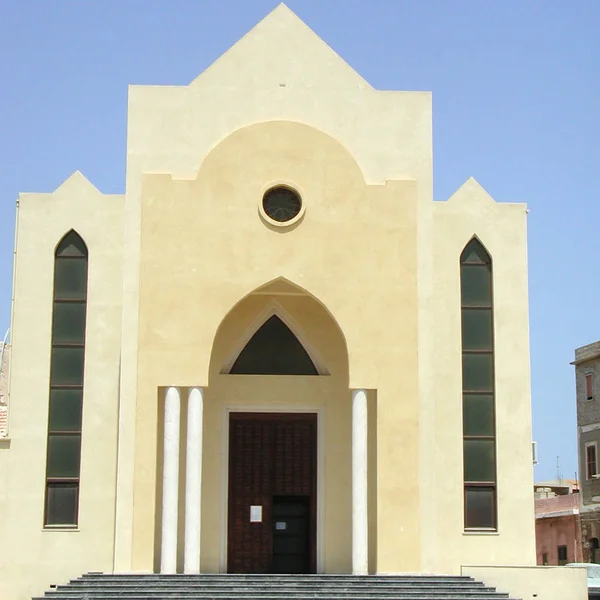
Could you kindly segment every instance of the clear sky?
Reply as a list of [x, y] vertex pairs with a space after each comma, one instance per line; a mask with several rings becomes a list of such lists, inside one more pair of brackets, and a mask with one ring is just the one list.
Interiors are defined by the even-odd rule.
[[[562, 476], [572, 478], [577, 469], [574, 373], [571, 362], [574, 348], [600, 339], [600, 184], [600, 0], [501, 0], [289, 0], [288, 6], [377, 89], [432, 90], [434, 113], [434, 179], [436, 200], [445, 200], [470, 176], [474, 176], [497, 201], [528, 202], [532, 387], [534, 437], [539, 443], [538, 480], [556, 477], [556, 456], [560, 456]], [[77, 168], [104, 193], [124, 193], [125, 172], [127, 84], [187, 84], [278, 4], [275, 0], [105, 0], [101, 2], [0, 0], [0, 339], [9, 325], [15, 204], [18, 192], [51, 192]]]

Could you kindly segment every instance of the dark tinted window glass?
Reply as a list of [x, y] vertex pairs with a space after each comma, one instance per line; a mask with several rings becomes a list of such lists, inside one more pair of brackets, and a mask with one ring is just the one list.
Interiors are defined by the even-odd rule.
[[82, 389], [51, 389], [50, 397], [49, 431], [81, 431], [82, 404]]
[[87, 286], [87, 261], [83, 259], [58, 258], [55, 262], [55, 278], [54, 285], [55, 299], [78, 299], [82, 300], [86, 298]]
[[465, 488], [466, 528], [495, 528], [496, 524], [494, 502], [495, 490], [492, 488], [470, 488]]
[[[478, 239], [471, 239], [461, 255], [461, 321], [463, 396], [463, 445], [465, 500], [465, 528], [497, 528], [495, 511], [496, 492], [495, 485], [496, 472], [494, 409], [494, 376], [492, 290], [492, 260]], [[486, 484], [476, 487], [472, 484], [481, 482]]]
[[301, 200], [298, 194], [292, 190], [284, 187], [276, 187], [266, 192], [263, 199], [263, 207], [268, 216], [274, 220], [280, 222], [285, 222], [291, 220], [300, 212], [301, 206]]
[[568, 560], [568, 557], [567, 546], [561, 545], [563, 546], [558, 546], [557, 550], [558, 558], [558, 565], [563, 565], [567, 564]]
[[290, 330], [277, 316], [273, 316], [257, 331], [239, 355], [230, 372], [234, 374], [292, 375], [318, 375], [317, 370], [310, 357], [300, 342]]
[[84, 303], [65, 303], [57, 302], [54, 304], [53, 325], [53, 344], [70, 343], [83, 343], [85, 334], [85, 325], [86, 307]]
[[45, 513], [45, 526], [72, 526], [77, 524], [81, 446], [81, 440], [85, 328], [86, 320], [87, 272], [88, 253], [84, 242], [76, 232], [70, 231], [59, 244], [56, 250], [54, 264], [54, 293], [50, 379], [49, 417], [47, 451]]
[[51, 385], [81, 385], [83, 381], [84, 348], [52, 348]]
[[48, 482], [47, 489], [46, 525], [77, 525], [77, 513], [78, 483], [62, 483]]
[[492, 350], [492, 322], [491, 309], [462, 309], [462, 344], [463, 350]]
[[79, 477], [80, 455], [80, 442], [81, 438], [79, 434], [70, 435], [60, 435], [50, 434], [48, 440], [48, 451], [47, 478], [57, 477]]
[[491, 260], [485, 249], [477, 239], [472, 239], [465, 248], [461, 256], [461, 263], [476, 264], [490, 264]]
[[491, 354], [463, 354], [463, 389], [475, 391], [493, 391], [493, 358]]
[[71, 256], [87, 257], [87, 249], [81, 237], [75, 231], [70, 231], [62, 240], [58, 246], [56, 252], [56, 257]]
[[491, 272], [487, 266], [467, 265], [463, 265], [461, 271], [461, 300], [463, 306], [491, 306]]
[[491, 482], [495, 481], [495, 461], [494, 440], [489, 440], [464, 439], [464, 477], [466, 482]]
[[463, 428], [465, 436], [494, 436], [494, 400], [492, 395], [481, 395], [477, 394], [473, 395], [464, 395], [463, 404]]

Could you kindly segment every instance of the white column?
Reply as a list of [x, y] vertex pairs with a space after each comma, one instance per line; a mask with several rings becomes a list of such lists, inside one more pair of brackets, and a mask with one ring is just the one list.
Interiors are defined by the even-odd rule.
[[188, 399], [187, 432], [186, 461], [185, 521], [184, 573], [196, 574], [200, 572], [200, 549], [202, 458], [203, 416], [203, 388], [189, 388]]
[[161, 559], [161, 573], [172, 574], [176, 573], [177, 550], [179, 465], [180, 413], [180, 389], [175, 387], [168, 387], [165, 399], [164, 426], [163, 473], [162, 508], [162, 536]]
[[352, 558], [353, 574], [368, 574], [368, 519], [367, 508], [367, 397], [365, 389], [352, 390]]

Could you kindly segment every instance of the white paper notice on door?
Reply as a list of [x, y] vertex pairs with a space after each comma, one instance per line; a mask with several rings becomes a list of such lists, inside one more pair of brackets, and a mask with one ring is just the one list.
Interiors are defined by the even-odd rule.
[[251, 505], [250, 508], [250, 522], [253, 523], [261, 523], [262, 521], [262, 505]]

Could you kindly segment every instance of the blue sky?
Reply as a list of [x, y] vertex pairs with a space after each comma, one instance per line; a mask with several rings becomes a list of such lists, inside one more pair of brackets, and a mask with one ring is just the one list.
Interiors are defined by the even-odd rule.
[[[540, 463], [535, 472], [538, 480], [556, 476], [556, 456], [560, 456], [562, 476], [573, 477], [577, 468], [573, 357], [574, 348], [600, 339], [600, 271], [598, 177], [600, 173], [600, 1], [544, 0], [488, 2], [471, 0], [289, 0], [288, 6], [377, 89], [432, 90], [434, 107], [434, 179], [436, 199], [445, 200], [471, 175], [497, 200], [529, 203], [529, 244], [532, 388], [535, 439], [539, 441]], [[278, 4], [270, 0], [136, 0], [104, 2], [0, 0], [0, 338], [9, 325], [15, 200], [19, 191], [50, 192], [78, 168], [104, 193], [124, 193], [127, 89], [128, 84], [187, 84]]]

